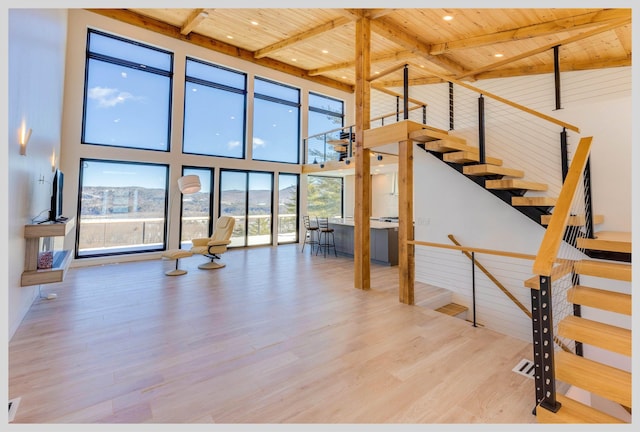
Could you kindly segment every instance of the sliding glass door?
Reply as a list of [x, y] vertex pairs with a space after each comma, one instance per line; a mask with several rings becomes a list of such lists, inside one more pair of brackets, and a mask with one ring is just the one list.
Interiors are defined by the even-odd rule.
[[231, 170], [221, 170], [220, 177], [220, 216], [233, 216], [236, 220], [234, 229], [231, 239], [230, 247], [261, 245], [267, 245], [272, 244], [273, 220], [273, 173]]

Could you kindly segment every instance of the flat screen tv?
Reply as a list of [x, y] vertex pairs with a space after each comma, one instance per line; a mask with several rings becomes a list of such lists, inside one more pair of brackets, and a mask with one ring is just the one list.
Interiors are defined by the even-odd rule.
[[62, 203], [63, 193], [64, 177], [63, 172], [56, 168], [53, 178], [52, 183], [51, 204], [49, 214], [49, 221], [55, 222], [64, 219], [62, 216]]

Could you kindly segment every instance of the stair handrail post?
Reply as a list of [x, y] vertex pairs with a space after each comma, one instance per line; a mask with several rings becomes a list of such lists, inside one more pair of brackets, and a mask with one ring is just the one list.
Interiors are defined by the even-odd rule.
[[561, 158], [562, 168], [562, 178], [563, 183], [567, 175], [569, 167], [568, 158], [568, 150], [567, 133], [566, 128], [564, 128], [560, 135]]
[[427, 125], [427, 114], [426, 105], [422, 105], [422, 118], [423, 124]]
[[400, 96], [396, 96], [396, 121], [397, 123], [400, 119]]
[[472, 273], [472, 303], [473, 323], [473, 327], [477, 327], [476, 314], [476, 292], [475, 269], [475, 252], [471, 251]]
[[449, 130], [452, 131], [454, 130], [454, 86], [453, 82], [449, 82]]
[[592, 196], [591, 182], [590, 165], [590, 157], [588, 157], [586, 163], [583, 174], [584, 193], [585, 209], [585, 233], [586, 237], [591, 239], [595, 238], [594, 233], [594, 221], [593, 217]]
[[478, 122], [479, 144], [479, 164], [486, 164], [485, 141], [485, 117], [484, 102], [484, 98], [481, 93], [478, 99]]
[[409, 120], [409, 77], [408, 70], [409, 72], [408, 64], [405, 64], [403, 71], [403, 102], [404, 120]]
[[323, 152], [323, 161], [326, 162], [327, 160], [327, 134], [326, 132], [323, 136], [324, 147]]
[[540, 406], [555, 413], [559, 410], [561, 405], [556, 398], [556, 393], [554, 363], [554, 344], [551, 287], [551, 276], [539, 275], [539, 289], [531, 288], [533, 347], [534, 354], [536, 406]]

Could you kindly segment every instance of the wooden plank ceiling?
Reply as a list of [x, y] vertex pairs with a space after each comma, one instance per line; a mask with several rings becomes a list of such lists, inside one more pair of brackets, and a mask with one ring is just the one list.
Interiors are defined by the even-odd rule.
[[631, 66], [631, 9], [523, 9], [490, 9], [339, 9], [218, 8], [212, 9], [89, 9], [104, 15], [288, 73], [352, 92], [354, 86], [355, 22], [361, 15], [371, 18], [371, 70], [376, 86], [401, 86], [403, 64], [408, 64], [411, 84], [434, 83], [448, 77], [471, 81], [493, 78], [549, 73], [553, 71], [553, 47], [559, 45], [560, 70], [579, 70], [626, 66]]

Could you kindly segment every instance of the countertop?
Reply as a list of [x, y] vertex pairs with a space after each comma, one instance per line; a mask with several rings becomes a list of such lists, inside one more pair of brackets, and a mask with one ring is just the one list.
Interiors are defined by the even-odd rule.
[[[370, 220], [370, 229], [382, 229], [397, 228], [399, 223], [395, 222], [385, 222], [374, 220]], [[350, 226], [354, 226], [354, 220], [350, 218], [330, 218], [329, 221], [330, 224]]]

